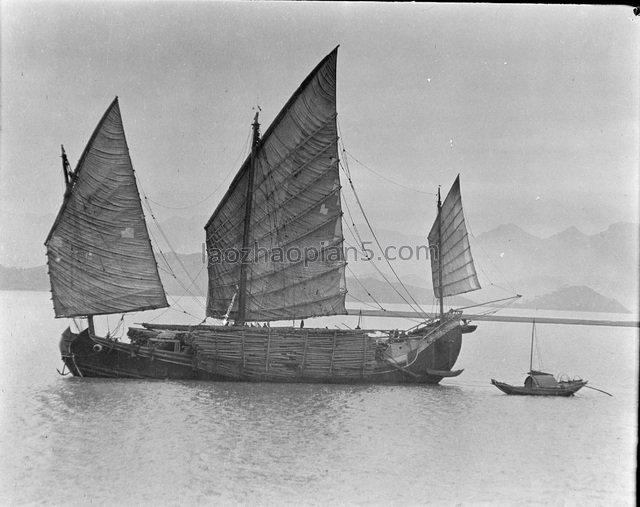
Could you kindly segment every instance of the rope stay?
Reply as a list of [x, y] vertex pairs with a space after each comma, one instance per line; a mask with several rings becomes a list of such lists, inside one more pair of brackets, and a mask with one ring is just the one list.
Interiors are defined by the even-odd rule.
[[[379, 240], [365, 212], [352, 180], [348, 164], [347, 155], [364, 168], [389, 182], [405, 188], [429, 195], [437, 195], [407, 187], [381, 175], [360, 161], [344, 148], [343, 138], [340, 131], [340, 138], [343, 156], [340, 165], [348, 181], [360, 211], [376, 244], [389, 268], [402, 288], [406, 293], [411, 302], [399, 291], [379, 269], [364, 247], [364, 242], [356, 226], [355, 221], [343, 192], [341, 192], [343, 199], [353, 230], [349, 227], [349, 223], [345, 220], [347, 227], [361, 246], [359, 249], [384, 280], [401, 298], [413, 311], [417, 311], [414, 305], [421, 313], [426, 313], [408, 290], [385, 255]], [[492, 282], [490, 277], [483, 268], [479, 265], [480, 270], [491, 285], [505, 291], [516, 295], [479, 304], [475, 304], [459, 308], [458, 310], [491, 304], [505, 302], [495, 308], [484, 313], [488, 315], [496, 312], [508, 306], [515, 300], [521, 297], [499, 269], [493, 262], [481, 245], [476, 243], [494, 268], [510, 289], [503, 287]], [[475, 239], [467, 218], [467, 225], [470, 235]], [[372, 296], [367, 290], [367, 295]]]
[[[156, 320], [167, 312], [171, 310], [186, 314], [195, 318], [201, 319], [186, 310], [178, 303], [184, 296], [188, 295], [194, 299], [204, 311], [207, 307], [200, 300], [202, 291], [196, 282], [207, 264], [203, 264], [196, 276], [192, 277], [190, 273], [177, 253], [168, 238], [156, 217], [150, 203], [153, 203], [163, 208], [180, 210], [192, 208], [201, 204], [209, 199], [214, 195], [222, 188], [224, 188], [224, 184], [234, 172], [233, 168], [237, 166], [240, 159], [247, 156], [251, 133], [249, 133], [237, 158], [236, 161], [216, 189], [201, 200], [189, 206], [177, 207], [167, 206], [159, 203], [148, 197], [143, 187], [142, 182], [137, 173], [135, 175], [138, 184], [143, 197], [143, 203], [161, 236], [186, 275], [190, 283], [186, 286], [176, 273], [161, 247], [157, 237], [149, 229], [149, 234], [153, 240], [159, 254], [166, 266], [167, 270], [158, 265], [159, 269], [173, 277], [184, 292], [178, 299], [166, 294], [172, 302], [172, 306], [177, 306], [179, 310], [169, 307], [151, 320]], [[197, 288], [197, 292], [192, 292], [193, 287]]]
[[[364, 242], [359, 234], [345, 196], [343, 192], [341, 192], [342, 198], [342, 202], [344, 203], [352, 223], [353, 231], [348, 222], [344, 221], [347, 228], [354, 238], [360, 245], [359, 251], [364, 256], [365, 260], [369, 261], [374, 268], [383, 279], [400, 297], [405, 303], [411, 306], [411, 304], [405, 297], [387, 278], [374, 261], [372, 256], [369, 255], [364, 247]], [[373, 301], [384, 310], [361, 282], [357, 280]], [[357, 249], [356, 247], [343, 238], [343, 241], [350, 247]], [[349, 271], [356, 277], [352, 270]]]
[[511, 285], [504, 274], [499, 268], [492, 260], [490, 256], [478, 241], [472, 230], [468, 217], [464, 217], [469, 234], [474, 240], [474, 245], [478, 247], [483, 253], [485, 257], [489, 262], [498, 274], [503, 280], [509, 288], [509, 289], [496, 284], [491, 281], [491, 278], [482, 267], [481, 263], [478, 266], [479, 269], [490, 283], [490, 285], [498, 288], [505, 291], [517, 294], [517, 290]]
[[[378, 307], [380, 309], [384, 311], [385, 309], [374, 297], [364, 285], [358, 278], [350, 267], [347, 264], [347, 268], [353, 277], [367, 294], [371, 299]], [[350, 297], [364, 304], [373, 308], [374, 306], [359, 299], [351, 294]]]
[[[193, 286], [196, 281], [195, 279], [191, 280], [191, 284], [187, 287], [179, 277], [177, 276], [167, 258], [162, 250], [159, 246], [157, 246], [158, 252], [160, 255], [166, 266], [166, 270], [163, 266], [158, 265], [159, 270], [169, 275], [176, 280], [182, 289], [192, 297], [197, 298], [199, 295], [189, 292], [191, 287]], [[153, 240], [156, 245], [158, 245], [158, 241], [150, 230], [149, 233]], [[177, 254], [173, 252], [177, 259]]]
[[[153, 236], [154, 241], [159, 252], [166, 265], [173, 277], [185, 291], [187, 293], [192, 297], [197, 299], [197, 295], [190, 292], [190, 288], [196, 284], [196, 278], [193, 278], [189, 272], [181, 259], [176, 252], [167, 236], [156, 218], [145, 191], [139, 178], [136, 177], [137, 181], [140, 187], [140, 190], [144, 199], [144, 203], [157, 229], [164, 240], [180, 266], [186, 275], [188, 280], [191, 282], [187, 288], [177, 276], [163, 251], [160, 247], [159, 243], [154, 235], [150, 231], [150, 236]], [[200, 304], [204, 310], [204, 305], [200, 303]]]
[[170, 206], [162, 204], [148, 197], [148, 201], [153, 203], [161, 208], [175, 210], [182, 210], [194, 208], [207, 201], [222, 189], [225, 189], [224, 184], [234, 172], [234, 168], [238, 166], [240, 159], [248, 157], [249, 146], [249, 142], [251, 135], [250, 130], [243, 145], [243, 148], [225, 176], [215, 190], [200, 200], [192, 204], [185, 206]]
[[425, 191], [407, 186], [399, 183], [389, 178], [387, 178], [369, 167], [359, 160], [343, 147], [343, 153], [348, 154], [350, 158], [360, 165], [360, 166], [374, 174], [384, 180], [401, 188], [423, 194], [434, 196], [438, 194], [431, 192]]
[[[406, 287], [384, 253], [384, 251], [376, 234], [365, 212], [354, 186], [350, 173], [346, 159], [346, 157], [344, 157], [340, 164], [347, 179], [357, 203], [370, 232], [386, 263], [396, 279], [408, 296], [411, 302], [395, 288], [395, 286], [376, 268], [377, 271], [382, 275], [384, 279], [405, 302], [413, 311], [417, 311], [424, 312], [420, 305], [411, 294]], [[346, 153], [346, 151], [343, 146], [343, 153]], [[375, 268], [375, 263], [371, 263]]]

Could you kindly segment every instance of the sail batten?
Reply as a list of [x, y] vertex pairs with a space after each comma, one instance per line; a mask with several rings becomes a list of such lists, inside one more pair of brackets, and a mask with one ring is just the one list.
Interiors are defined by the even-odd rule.
[[[279, 171], [282, 165], [289, 160], [290, 157], [300, 151], [308, 141], [312, 139], [324, 128], [329, 125], [330, 127], [330, 122], [336, 120], [337, 115], [335, 115], [330, 119], [312, 134], [311, 134], [292, 150], [289, 151], [282, 159], [280, 163], [270, 168], [270, 172], [263, 175], [263, 180], [265, 180], [271, 176], [275, 172]], [[316, 151], [316, 158], [323, 154], [327, 150], [331, 148], [333, 144], [327, 144], [325, 149], [318, 152]], [[296, 173], [298, 173], [305, 169], [313, 160], [312, 158], [305, 164], [299, 167]]]
[[[255, 274], [251, 277], [255, 281], [275, 275], [290, 268], [296, 264], [302, 264], [306, 262], [304, 258], [299, 261], [288, 264], [263, 273], [259, 275]], [[342, 242], [336, 241], [326, 245], [318, 251], [318, 255], [328, 257], [328, 252], [332, 252], [335, 256], [337, 254], [336, 247], [340, 246]], [[236, 281], [231, 281], [228, 283], [219, 283], [218, 288], [234, 288], [238, 285]], [[256, 262], [264, 262], [265, 258], [259, 255], [251, 260]], [[221, 278], [234, 272], [230, 270], [225, 272], [221, 271]], [[342, 263], [335, 266], [335, 269], [343, 268], [347, 263]], [[274, 254], [274, 251], [269, 252], [266, 251], [262, 252], [258, 252], [258, 254], [262, 253], [263, 255]], [[309, 279], [313, 278], [313, 275], [308, 275]], [[291, 282], [292, 285], [297, 282]]]
[[49, 273], [56, 317], [68, 317], [110, 314], [159, 308], [168, 306], [151, 246], [125, 136], [117, 97], [102, 117], [82, 155], [68, 187], [63, 204], [46, 241]]
[[459, 176], [458, 176], [439, 210], [439, 213], [428, 236], [429, 243], [434, 293], [437, 298], [455, 295], [481, 289], [477, 276], [471, 253], [461, 199]]
[[[317, 200], [312, 202], [304, 209], [299, 211], [298, 213], [290, 212], [291, 217], [287, 218], [286, 216], [282, 217], [285, 223], [281, 223], [274, 229], [269, 228], [262, 237], [253, 238], [259, 242], [269, 235], [282, 230], [298, 221], [303, 219], [305, 215], [313, 211], [314, 208], [321, 205], [326, 200], [337, 195], [341, 188], [339, 185], [333, 191], [328, 194], [323, 195]], [[295, 199], [299, 199], [304, 192], [310, 193], [310, 186], [297, 193], [286, 198], [278, 207], [278, 211], [283, 215], [287, 215], [287, 204]], [[259, 228], [265, 220], [271, 217], [273, 209], [254, 210], [262, 213], [254, 213], [254, 219], [253, 223], [255, 228]], [[312, 181], [311, 185], [320, 179], [325, 174], [321, 174], [320, 177]], [[264, 201], [268, 200], [270, 196], [265, 194]]]
[[[209, 258], [209, 283], [207, 316], [223, 317], [232, 303], [230, 317], [248, 320], [284, 320], [345, 313], [344, 261], [338, 160], [336, 112], [336, 48], [308, 76], [277, 116], [253, 150], [253, 158], [245, 161], [205, 228]], [[333, 245], [335, 256], [315, 255], [326, 250], [327, 245]], [[275, 258], [268, 252], [281, 252], [281, 257]], [[241, 259], [236, 259], [236, 252], [244, 252]], [[308, 252], [314, 252], [313, 259], [308, 258]], [[239, 311], [239, 300], [244, 310]]]
[[[331, 295], [323, 298], [319, 298], [313, 303], [319, 305], [316, 306], [318, 313], [313, 313], [313, 306], [306, 302], [294, 303], [289, 306], [294, 307], [306, 307], [309, 314], [303, 318], [317, 317], [321, 316], [342, 314], [339, 306], [333, 311], [328, 311], [321, 306], [323, 302], [332, 302], [335, 300]], [[261, 311], [265, 317], [272, 316], [274, 318], [265, 318], [260, 320], [278, 320], [282, 317], [276, 317], [280, 311], [281, 306], [275, 306], [271, 307], [265, 307], [261, 309]], [[325, 305], [325, 308], [332, 308], [332, 305]]]

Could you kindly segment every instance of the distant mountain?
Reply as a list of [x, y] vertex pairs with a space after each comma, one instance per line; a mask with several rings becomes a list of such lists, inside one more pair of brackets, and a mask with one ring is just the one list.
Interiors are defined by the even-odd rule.
[[513, 307], [531, 308], [547, 310], [578, 311], [610, 313], [630, 313], [630, 311], [614, 299], [604, 297], [589, 287], [583, 286], [572, 286], [559, 289], [551, 293], [528, 299], [522, 301], [513, 305]]
[[[587, 287], [604, 298], [629, 309], [638, 308], [638, 243], [640, 229], [637, 223], [615, 223], [600, 233], [588, 235], [573, 227], [546, 238], [537, 237], [512, 224], [502, 225], [471, 239], [471, 247], [483, 290], [466, 295], [460, 301], [452, 300], [450, 305], [459, 306], [501, 298], [517, 292], [525, 296], [518, 304], [529, 304], [538, 297], [549, 297], [557, 291], [573, 287]], [[207, 287], [207, 277], [201, 254], [206, 216], [195, 216], [188, 219], [176, 217], [161, 222], [162, 234], [151, 220], [149, 227], [156, 247], [169, 252], [164, 235], [178, 255], [157, 253], [156, 257], [166, 291], [173, 295], [189, 293], [204, 295]], [[3, 240], [0, 250], [0, 264], [27, 266], [31, 264], [36, 268], [17, 268], [0, 267], [0, 290], [48, 290], [49, 286], [44, 265], [45, 250], [41, 243], [55, 217], [25, 214], [4, 216], [2, 226]], [[377, 235], [383, 247], [391, 256], [389, 261], [417, 301], [429, 305], [433, 299], [426, 237], [381, 229]], [[347, 282], [350, 298], [370, 301], [367, 290], [381, 303], [403, 303], [402, 297], [383, 280], [370, 261], [364, 259], [355, 247], [346, 254], [350, 272], [366, 284], [367, 291], [351, 275]], [[607, 306], [603, 301], [592, 305], [594, 296], [583, 292], [580, 297], [574, 294], [571, 301], [579, 301], [582, 309], [598, 307], [598, 311]], [[374, 257], [379, 257], [378, 251], [361, 230], [367, 248], [375, 251]], [[386, 273], [390, 272], [383, 259], [376, 259], [376, 266]], [[566, 299], [550, 299], [559, 305], [556, 309], [566, 308]], [[35, 231], [39, 241], [28, 240]], [[348, 240], [347, 246], [358, 245], [352, 240]], [[400, 285], [394, 284], [397, 291], [402, 292]]]
[[480, 245], [500, 248], [504, 251], [502, 252], [517, 248], [535, 248], [541, 239], [528, 233], [513, 223], [501, 225], [487, 232], [480, 234], [476, 239]]
[[[586, 286], [570, 286], [532, 297], [527, 297], [512, 307], [575, 311], [585, 311], [609, 313], [629, 313], [628, 309], [614, 299], [608, 298]], [[158, 263], [162, 280], [167, 294], [175, 296], [186, 294], [194, 296], [206, 296], [207, 272], [203, 267], [201, 254], [179, 255], [158, 255]], [[347, 283], [349, 290], [346, 300], [374, 304], [405, 304], [403, 297], [409, 299], [399, 282], [391, 285], [371, 277], [357, 279], [348, 276]], [[50, 287], [45, 266], [30, 268], [15, 268], [0, 266], [0, 290], [18, 290], [49, 291]], [[412, 285], [405, 282], [404, 285], [414, 299], [421, 304], [434, 305], [434, 298], [431, 288]], [[474, 304], [474, 301], [462, 296], [447, 298], [447, 306], [462, 307]]]
[[532, 286], [537, 294], [555, 290], [567, 285], [573, 286], [584, 285], [608, 297], [617, 299], [632, 307], [637, 307], [638, 289], [638, 241], [640, 229], [637, 223], [615, 223], [599, 234], [587, 235], [572, 227], [547, 238], [537, 238], [512, 224], [501, 226], [478, 236], [472, 246], [476, 264], [489, 269], [498, 280], [505, 280], [523, 294], [528, 295], [526, 290]]
[[510, 283], [520, 293], [521, 293], [528, 298], [531, 298], [552, 292], [557, 289], [567, 287], [571, 285], [570, 280], [564, 277], [558, 276], [551, 276], [542, 275], [538, 276], [532, 276], [516, 280]]
[[[372, 304], [376, 301], [383, 304], [405, 304], [405, 299], [411, 301], [406, 291], [418, 302], [422, 304], [431, 304], [434, 300], [433, 292], [430, 287], [424, 287], [408, 284], [403, 280], [405, 290], [400, 283], [396, 282], [390, 285], [385, 281], [371, 277], [357, 278], [347, 277], [348, 301], [361, 301]], [[168, 294], [179, 295], [184, 294], [187, 287], [190, 294], [195, 295], [205, 296], [208, 283], [207, 272], [202, 262], [202, 254], [178, 255], [157, 256], [162, 281]], [[455, 298], [447, 298], [447, 305], [458, 306], [465, 306], [474, 303], [468, 299], [459, 296]], [[175, 272], [175, 277], [171, 274]]]

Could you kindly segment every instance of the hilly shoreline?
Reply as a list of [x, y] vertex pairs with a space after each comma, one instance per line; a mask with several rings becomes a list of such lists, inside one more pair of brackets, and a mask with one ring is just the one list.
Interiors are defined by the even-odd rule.
[[[515, 224], [502, 225], [471, 239], [471, 248], [483, 290], [447, 300], [447, 306], [464, 307], [521, 293], [524, 297], [510, 307], [574, 311], [626, 313], [638, 306], [638, 224], [619, 222], [596, 234], [587, 235], [572, 227], [546, 238], [541, 238], [528, 233]], [[407, 288], [412, 298], [424, 305], [434, 305], [429, 259], [415, 254], [420, 250], [427, 253], [426, 237], [383, 229], [378, 231], [382, 245], [390, 247], [396, 258], [390, 260], [403, 284], [391, 277], [391, 287], [362, 255], [352, 246], [345, 252], [350, 274], [347, 278], [348, 300], [376, 304], [403, 304], [408, 297], [402, 285]], [[155, 256], [161, 268], [161, 277], [167, 294], [183, 295], [185, 286], [191, 287], [191, 295], [206, 295], [207, 276], [202, 253], [165, 253]], [[0, 290], [21, 290], [50, 291], [46, 266], [26, 267], [6, 267], [6, 261], [0, 267]], [[197, 251], [203, 246], [196, 241], [201, 231], [192, 230], [194, 221], [175, 217], [162, 223], [163, 233], [184, 250]], [[3, 245], [5, 251], [11, 250], [13, 242], [26, 239], [9, 236]], [[408, 259], [397, 259], [400, 247], [415, 253]], [[379, 267], [388, 271], [378, 256]], [[43, 249], [37, 257], [39, 263], [44, 256]], [[14, 249], [14, 257], [21, 250]]]
[[[551, 310], [611, 313], [632, 313], [627, 308], [614, 298], [609, 298], [586, 286], [568, 286], [531, 298], [526, 298], [512, 305], [512, 308], [540, 309]], [[391, 284], [370, 277], [359, 279], [347, 277], [347, 301], [362, 302], [373, 305], [402, 304], [406, 302], [408, 291], [412, 298], [422, 304], [434, 304], [435, 300], [430, 288], [403, 283], [402, 285], [396, 282]], [[45, 266], [30, 268], [8, 268], [0, 265], [0, 290], [33, 291], [49, 291], [50, 287]], [[189, 286], [190, 282], [181, 284], [174, 278], [162, 273], [163, 283], [168, 294], [178, 296], [184, 294], [183, 286]], [[203, 269], [195, 279], [190, 295], [199, 296], [206, 296], [206, 273]], [[462, 296], [447, 299], [447, 307], [464, 307], [473, 305], [481, 302]], [[199, 253], [188, 256], [180, 256], [185, 266], [193, 265], [193, 257], [201, 258]]]

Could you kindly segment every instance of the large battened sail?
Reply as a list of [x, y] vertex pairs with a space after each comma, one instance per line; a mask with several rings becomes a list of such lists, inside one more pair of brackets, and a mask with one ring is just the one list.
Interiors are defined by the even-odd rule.
[[252, 321], [282, 320], [345, 313], [344, 264], [336, 117], [336, 47], [303, 82], [259, 141], [254, 144], [253, 155], [246, 160], [206, 227], [209, 281], [207, 316], [220, 318], [228, 314], [233, 319]]
[[438, 215], [428, 236], [431, 261], [432, 277], [435, 296], [439, 298], [470, 292], [481, 288], [477, 276], [471, 253], [463, 211], [459, 180], [458, 176], [439, 210]]
[[164, 307], [168, 306], [151, 246], [125, 136], [117, 97], [105, 113], [87, 145], [69, 182], [64, 202], [46, 241], [49, 273], [56, 317], [72, 317], [126, 312]]

